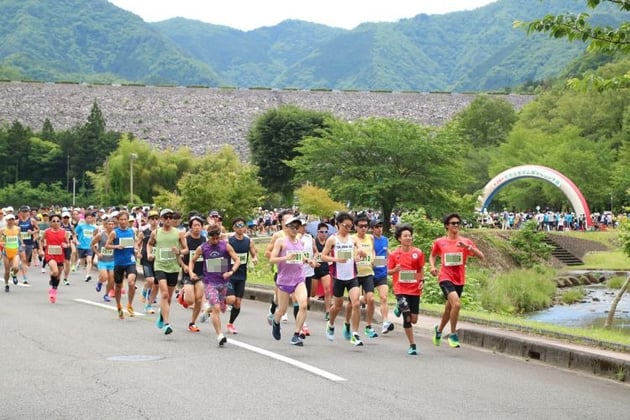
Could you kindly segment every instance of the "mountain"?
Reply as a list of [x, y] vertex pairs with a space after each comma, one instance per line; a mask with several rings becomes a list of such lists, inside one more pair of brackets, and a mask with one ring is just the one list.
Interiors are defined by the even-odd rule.
[[[475, 10], [436, 15], [420, 15], [393, 23], [365, 23], [350, 31], [297, 20], [288, 20], [274, 26], [247, 31], [180, 18], [150, 24], [104, 0], [1, 0], [0, 5], [0, 71], [0, 76], [20, 74], [25, 78], [48, 81], [65, 80], [73, 81], [313, 89], [451, 91], [501, 90], [530, 81], [558, 76], [567, 65], [584, 52], [584, 44], [549, 39], [543, 35], [527, 36], [524, 30], [512, 27], [515, 20], [527, 21], [549, 14], [585, 11], [584, 0], [556, 0], [530, 1], [524, 8], [522, 0], [500, 0]], [[618, 24], [621, 15], [612, 8], [597, 7], [601, 20]]]

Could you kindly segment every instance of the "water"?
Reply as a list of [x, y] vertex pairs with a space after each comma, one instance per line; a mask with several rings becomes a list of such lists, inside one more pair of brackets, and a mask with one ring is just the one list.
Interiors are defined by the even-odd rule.
[[[592, 286], [584, 287], [586, 294], [584, 298], [581, 302], [569, 305], [557, 305], [544, 311], [540, 311], [530, 314], [527, 319], [543, 322], [548, 324], [571, 327], [602, 327], [608, 316], [612, 301], [618, 292], [616, 289], [608, 289], [603, 285], [594, 285]], [[618, 328], [630, 333], [630, 291], [626, 291], [617, 306], [613, 326], [614, 328]]]

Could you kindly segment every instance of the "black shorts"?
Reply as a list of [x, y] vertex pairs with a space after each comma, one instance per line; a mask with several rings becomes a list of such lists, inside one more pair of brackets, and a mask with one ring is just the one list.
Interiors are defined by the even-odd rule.
[[350, 291], [352, 288], [359, 287], [358, 279], [356, 277], [349, 280], [344, 280], [334, 279], [333, 290], [333, 296], [337, 298], [343, 297], [345, 290]]
[[185, 273], [182, 273], [182, 284], [185, 285], [194, 285], [202, 280], [203, 275], [198, 275], [197, 279], [195, 280], [192, 279], [189, 274]]
[[320, 262], [320, 266], [314, 268], [314, 274], [311, 278], [318, 280], [325, 276], [330, 275], [329, 266], [329, 264], [325, 262]]
[[373, 275], [367, 275], [369, 276], [364, 276], [358, 277], [358, 282], [363, 291], [363, 293], [373, 293], [374, 291], [374, 280]]
[[155, 271], [155, 281], [154, 281], [157, 285], [162, 280], [166, 280], [167, 286], [169, 287], [173, 287], [177, 286], [177, 284], [179, 276], [179, 272], [172, 273], [168, 273], [163, 271]]
[[68, 248], [64, 248], [64, 257], [65, 261], [70, 261], [71, 259], [72, 254], [72, 250], [71, 246], [66, 247]]
[[238, 298], [243, 298], [245, 290], [245, 286], [246, 280], [237, 280], [231, 279], [228, 283], [227, 291], [226, 295], [229, 296], [234, 296]]
[[405, 297], [410, 309], [411, 314], [419, 314], [420, 300], [420, 296], [415, 295], [411, 295], [401, 294], [400, 295], [396, 295], [396, 300], [398, 301], [401, 297]]
[[154, 263], [152, 262], [147, 262], [149, 263], [144, 263], [142, 264], [143, 270], [143, 274], [145, 279], [148, 278], [154, 278], [155, 276], [154, 267]]
[[117, 284], [122, 284], [125, 276], [133, 275], [137, 275], [136, 265], [134, 264], [124, 266], [114, 266], [114, 282]]
[[450, 280], [440, 281], [439, 285], [445, 298], [448, 299], [448, 295], [452, 292], [456, 292], [459, 298], [462, 295], [464, 287], [463, 285], [454, 285]]
[[386, 276], [378, 278], [374, 278], [374, 287], [376, 288], [383, 285], [388, 285], [388, 277]]

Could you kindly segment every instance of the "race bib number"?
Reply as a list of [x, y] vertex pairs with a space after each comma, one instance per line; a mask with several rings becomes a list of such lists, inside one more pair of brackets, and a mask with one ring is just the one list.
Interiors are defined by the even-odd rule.
[[58, 245], [49, 245], [48, 248], [48, 254], [51, 255], [62, 255], [63, 251], [62, 247]]
[[211, 258], [206, 260], [206, 271], [210, 273], [221, 273], [227, 271], [227, 261], [222, 257], [220, 258]]
[[[189, 250], [189, 260], [192, 260], [196, 251], [191, 250], [190, 252]], [[201, 255], [197, 258], [196, 262], [202, 262], [203, 260], [203, 255], [199, 254]]]
[[376, 256], [374, 259], [374, 265], [378, 267], [381, 267], [386, 265], [386, 257], [384, 256]]
[[10, 247], [12, 246], [17, 247], [19, 243], [18, 236], [16, 235], [10, 235], [5, 237], [5, 246], [6, 244], [9, 248]]
[[337, 254], [337, 258], [342, 259], [346, 259], [348, 260], [353, 258], [353, 254], [352, 250], [340, 250]]
[[84, 230], [83, 232], [83, 236], [86, 238], [92, 238], [93, 236], [93, 230]]
[[404, 283], [415, 283], [416, 281], [416, 270], [401, 270], [399, 273], [399, 282]]
[[31, 239], [32, 234], [28, 232], [21, 232], [21, 234], [20, 235], [23, 240], [27, 240]]
[[371, 266], [372, 262], [372, 260], [371, 255], [367, 255], [369, 256], [361, 257], [358, 263], [358, 265], [363, 266]]
[[288, 250], [287, 253], [288, 258], [286, 261], [287, 264], [302, 264], [304, 260], [304, 253], [301, 251], [296, 251]]
[[[247, 261], [248, 253], [237, 253], [241, 266], [247, 264]], [[232, 264], [234, 264], [236, 262], [232, 260]]]
[[166, 248], [159, 248], [158, 251], [158, 260], [161, 261], [168, 261], [175, 260], [176, 256], [174, 252], [170, 249]]
[[119, 241], [120, 245], [121, 245], [125, 248], [134, 248], [135, 244], [135, 242], [133, 238], [120, 238]]
[[112, 256], [113, 254], [113, 249], [108, 249], [104, 247], [102, 247], [101, 250], [101, 254], [104, 256]]
[[443, 265], [446, 266], [458, 266], [463, 264], [463, 254], [460, 252], [457, 252], [453, 253], [445, 253], [444, 256], [444, 260]]

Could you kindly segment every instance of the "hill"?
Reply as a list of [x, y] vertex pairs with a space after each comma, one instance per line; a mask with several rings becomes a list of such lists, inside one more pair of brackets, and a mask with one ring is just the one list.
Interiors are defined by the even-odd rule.
[[[316, 88], [365, 90], [464, 91], [502, 90], [529, 81], [549, 78], [560, 74], [566, 65], [582, 54], [584, 46], [580, 43], [568, 44], [563, 41], [552, 41], [541, 35], [528, 37], [523, 30], [513, 28], [514, 20], [526, 20], [567, 11], [579, 12], [585, 9], [584, 1], [552, 0], [529, 2], [526, 8], [520, 0], [500, 0], [476, 10], [438, 15], [421, 15], [394, 23], [365, 23], [350, 31], [301, 21], [286, 21], [274, 26], [245, 31], [184, 19], [174, 19], [152, 24], [103, 0], [5, 0], [0, 3], [0, 74], [10, 77], [18, 75], [30, 80], [190, 85], [289, 88], [309, 89]], [[610, 21], [619, 20], [611, 8], [598, 8], [599, 18]]]

